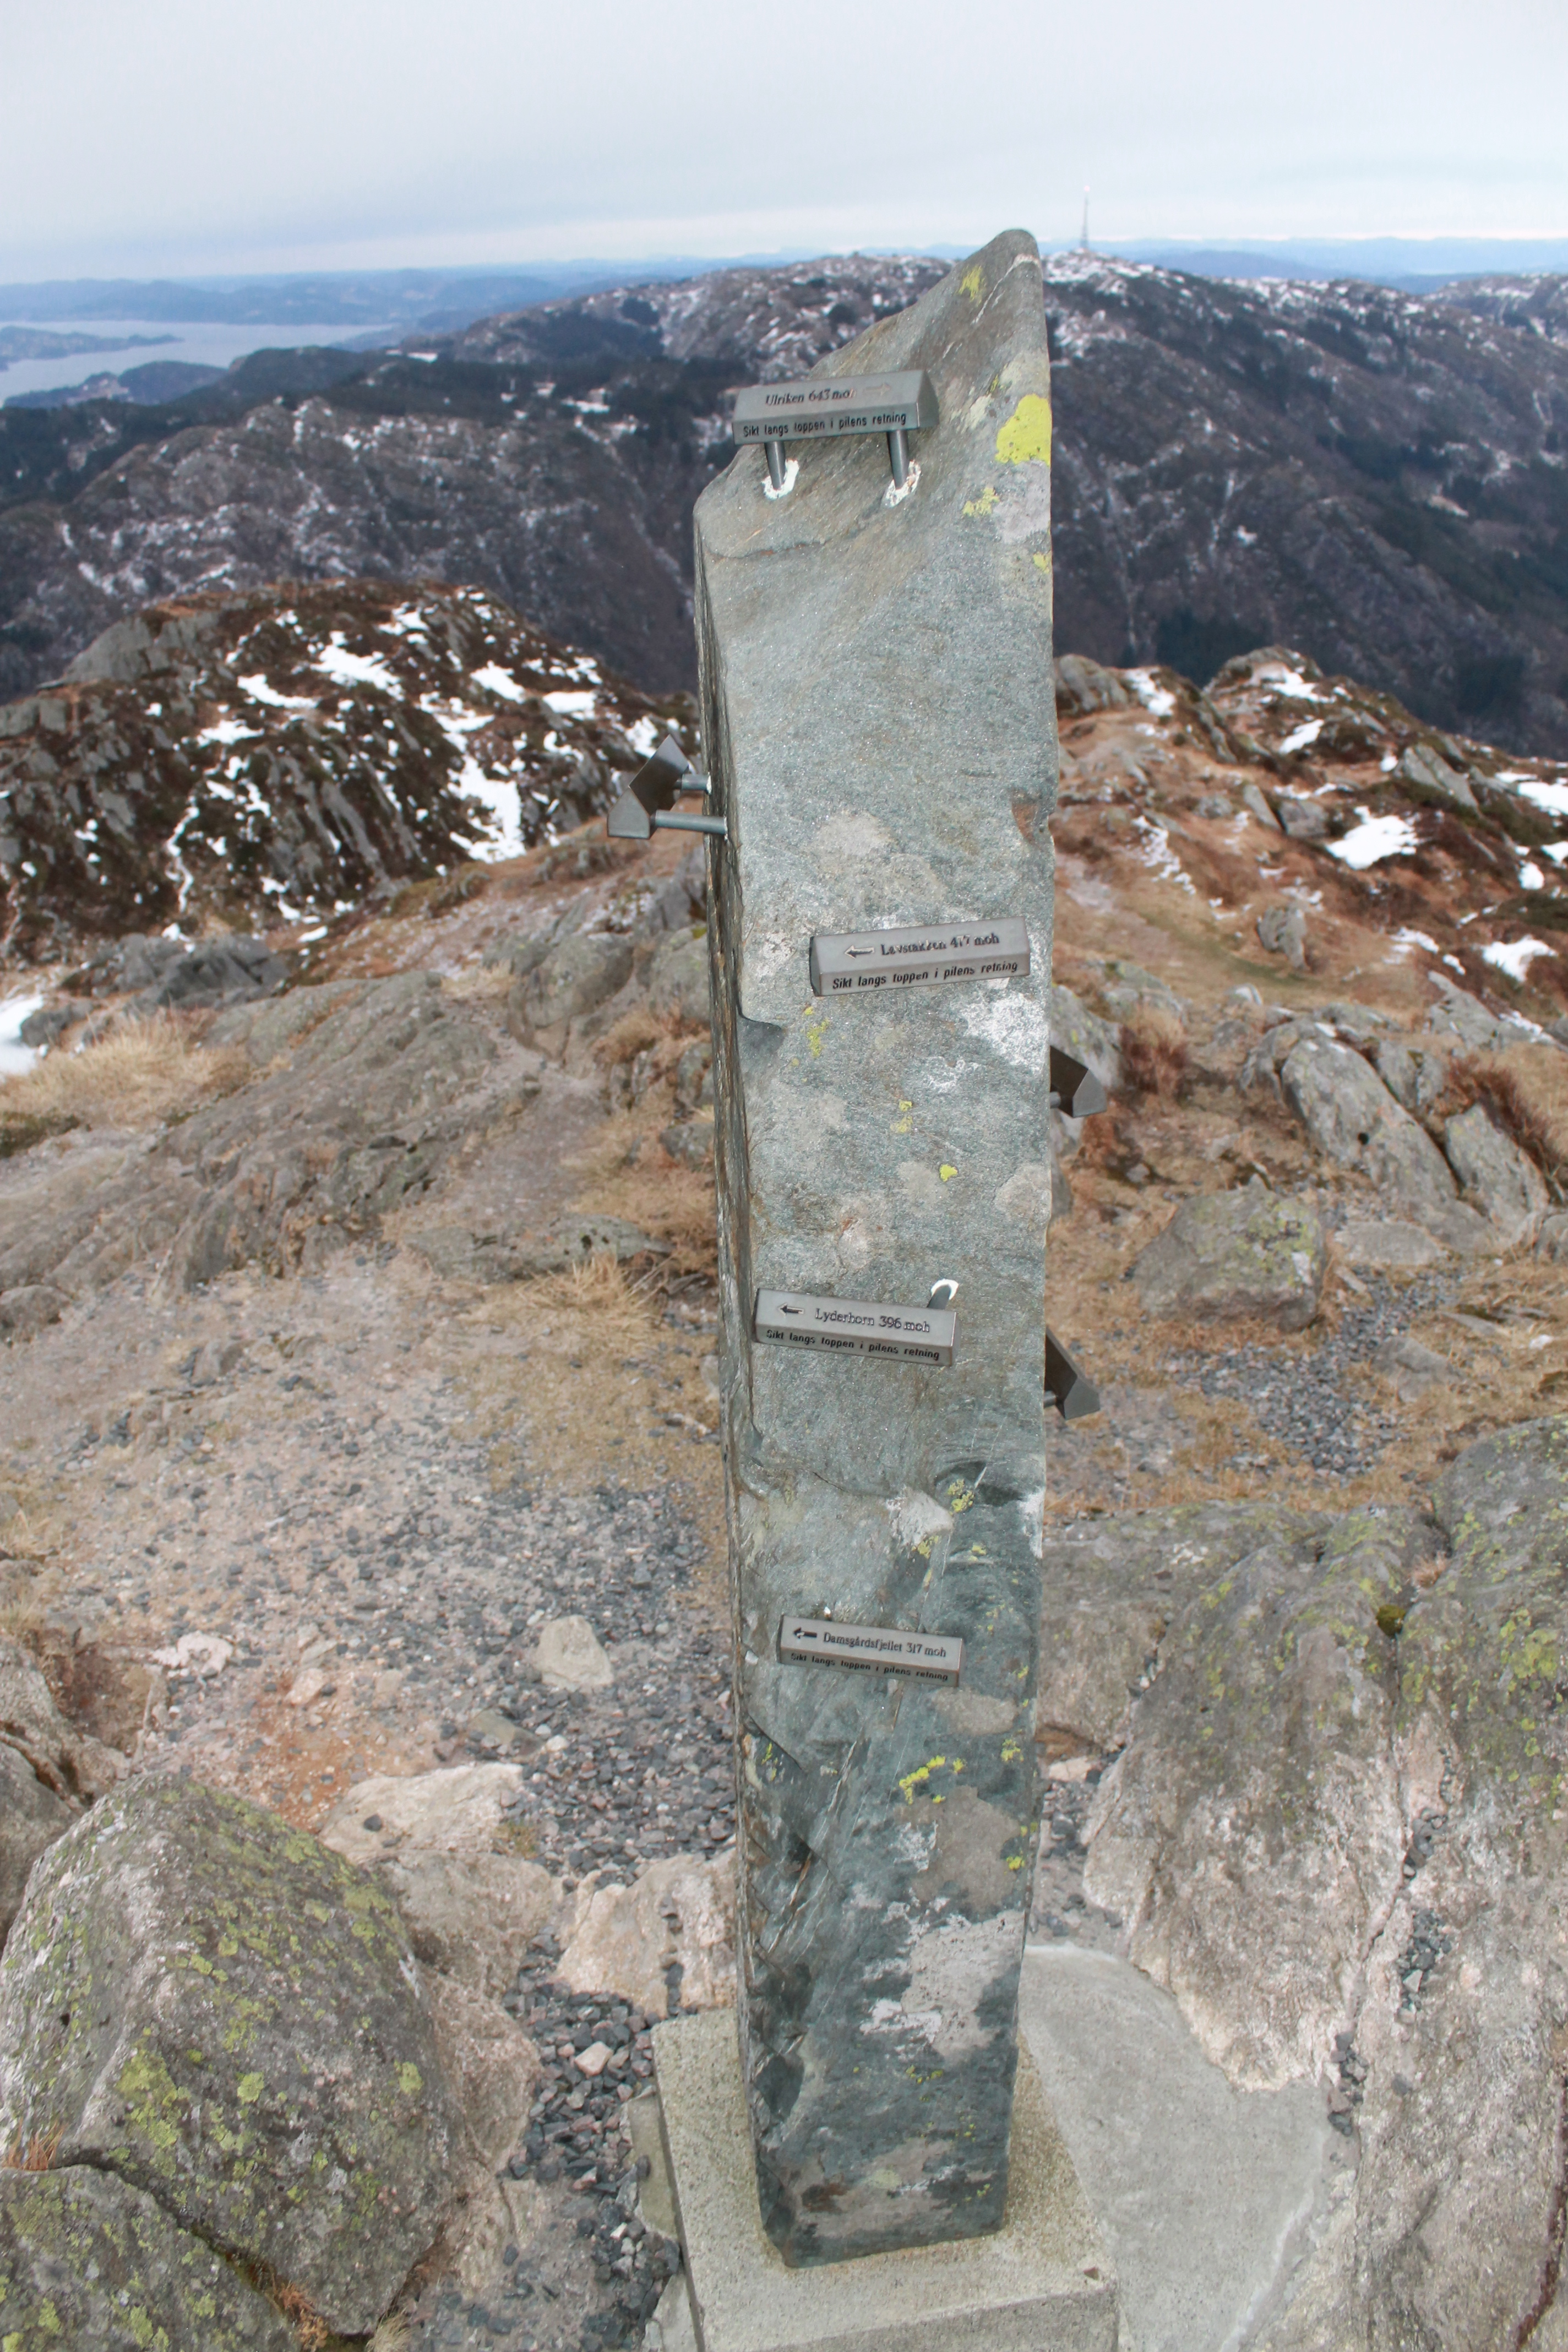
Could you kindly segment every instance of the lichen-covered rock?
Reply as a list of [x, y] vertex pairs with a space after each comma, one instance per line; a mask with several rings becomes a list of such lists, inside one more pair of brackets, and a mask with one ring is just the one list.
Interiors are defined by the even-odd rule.
[[1530, 1422], [1469, 1446], [1436, 1485], [1430, 1558], [1418, 1567], [1398, 1629], [1398, 1706], [1393, 1740], [1407, 1844], [1385, 1922], [1368, 1953], [1363, 1990], [1352, 2017], [1359, 2154], [1343, 2226], [1327, 2234], [1296, 2299], [1302, 2325], [1286, 2318], [1264, 2338], [1269, 2352], [1363, 2352], [1365, 2347], [1563, 2347], [1568, 2340], [1568, 2304], [1558, 2283], [1563, 2183], [1562, 2051], [1568, 2043], [1568, 1969], [1563, 1958], [1568, 1846], [1560, 1815], [1568, 1752], [1560, 1695], [1568, 1630], [1562, 1567], [1568, 1557], [1568, 1421]]
[[1499, 1130], [1479, 1103], [1445, 1122], [1444, 1141], [1447, 1157], [1468, 1198], [1510, 1242], [1521, 1238], [1549, 1207], [1550, 1198], [1540, 1172], [1517, 1143]]
[[1394, 1643], [1378, 1621], [1378, 1607], [1396, 1607], [1430, 1534], [1412, 1514], [1352, 1514], [1311, 1538], [1263, 1541], [1190, 1602], [1162, 1647], [1160, 1671], [1135, 1711], [1129, 1745], [1101, 1782], [1091, 1822], [1086, 1889], [1122, 1920], [1130, 1957], [1174, 1994], [1207, 2053], [1240, 2085], [1268, 2089], [1320, 2069], [1351, 2009], [1369, 1943], [1400, 1887], [1404, 1812], [1391, 1742], [1396, 1701]]
[[1285, 1058], [1279, 1074], [1284, 1095], [1303, 1122], [1315, 1147], [1340, 1165], [1358, 1170], [1397, 1204], [1414, 1210], [1440, 1209], [1455, 1202], [1455, 1182], [1442, 1157], [1423, 1129], [1395, 1099], [1360, 1054], [1315, 1030], [1301, 1035]]
[[37, 1865], [0, 1964], [0, 2143], [58, 2140], [58, 2161], [104, 2168], [153, 2193], [184, 2225], [300, 2289], [333, 2329], [354, 2335], [373, 2326], [440, 2229], [455, 2120], [408, 1943], [387, 1895], [315, 1840], [237, 1797], [193, 1784], [143, 1778], [100, 1802]]
[[1132, 1275], [1144, 1312], [1208, 1321], [1249, 1317], [1269, 1321], [1283, 1330], [1300, 1330], [1317, 1314], [1328, 1257], [1320, 1220], [1305, 1203], [1277, 1196], [1255, 1181], [1241, 1191], [1190, 1197], [1135, 1263]]
[[279, 2312], [209, 2245], [177, 2226], [151, 2196], [94, 2168], [73, 2167], [52, 2171], [0, 2171], [0, 2341], [8, 2352], [295, 2352], [299, 2338]]
[[75, 1816], [71, 1806], [43, 1782], [18, 1750], [0, 1738], [0, 1948], [4, 1945], [22, 1898], [32, 1865], [43, 1849], [69, 1828]]
[[1198, 1594], [1212, 1588], [1235, 1563], [1266, 1544], [1288, 1547], [1306, 1541], [1329, 1523], [1259, 1503], [1223, 1503], [1081, 1520], [1045, 1534], [1043, 1551], [1044, 1592], [1037, 1724], [1067, 1731], [1102, 1753], [1125, 1746], [1132, 1707], [1156, 1671], [1161, 1642]]

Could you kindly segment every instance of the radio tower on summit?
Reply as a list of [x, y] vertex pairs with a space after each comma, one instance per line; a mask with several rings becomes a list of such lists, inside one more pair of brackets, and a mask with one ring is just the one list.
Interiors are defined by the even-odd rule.
[[1089, 186], [1086, 184], [1083, 194], [1083, 207], [1080, 243], [1080, 249], [1086, 253], [1090, 250], [1089, 218]]

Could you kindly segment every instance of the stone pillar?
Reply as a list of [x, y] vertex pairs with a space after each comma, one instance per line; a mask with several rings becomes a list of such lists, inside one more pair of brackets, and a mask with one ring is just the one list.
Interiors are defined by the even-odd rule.
[[[1016, 2053], [1016, 2001], [1038, 1820], [1032, 1726], [1040, 1601], [1045, 1231], [1049, 1195], [1047, 1065], [1056, 738], [1051, 654], [1048, 362], [1038, 253], [1026, 234], [998, 236], [918, 303], [834, 354], [818, 374], [929, 370], [941, 421], [909, 442], [917, 473], [899, 494], [880, 436], [791, 446], [799, 468], [772, 498], [763, 449], [744, 449], [697, 507], [697, 607], [705, 750], [728, 840], [713, 845], [711, 919], [724, 1405], [731, 1583], [739, 1669], [741, 2042], [763, 2225], [790, 2265], [976, 2236], [1003, 2219]], [[811, 982], [813, 936], [902, 925], [985, 925], [1005, 917], [1027, 926], [1029, 975], [819, 995]], [[951, 1367], [805, 1352], [752, 1337], [759, 1288], [921, 1307], [941, 1279], [957, 1282], [958, 1343]], [[786, 1612], [963, 1638], [958, 1687], [779, 1659]]]

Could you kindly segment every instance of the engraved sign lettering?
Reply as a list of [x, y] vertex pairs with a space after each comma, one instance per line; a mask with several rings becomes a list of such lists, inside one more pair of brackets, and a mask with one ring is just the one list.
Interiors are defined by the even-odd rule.
[[897, 1674], [953, 1685], [960, 1684], [963, 1656], [963, 1639], [903, 1629], [855, 1626], [836, 1622], [785, 1615], [780, 1623], [778, 1651], [781, 1661], [832, 1664], [861, 1671]]
[[979, 922], [897, 927], [841, 934], [818, 932], [811, 940], [809, 964], [811, 985], [816, 994], [839, 994], [953, 982], [1023, 978], [1031, 971], [1027, 928], [1021, 918], [1005, 917]]
[[738, 394], [734, 414], [734, 438], [739, 445], [778, 438], [816, 438], [840, 435], [928, 429], [938, 423], [938, 404], [928, 375], [922, 371], [906, 371], [869, 377], [828, 379], [753, 386]]
[[757, 1339], [804, 1349], [868, 1355], [891, 1360], [944, 1367], [952, 1364], [956, 1339], [957, 1316], [951, 1308], [902, 1307], [877, 1302], [854, 1301], [761, 1288], [756, 1297], [753, 1329]]

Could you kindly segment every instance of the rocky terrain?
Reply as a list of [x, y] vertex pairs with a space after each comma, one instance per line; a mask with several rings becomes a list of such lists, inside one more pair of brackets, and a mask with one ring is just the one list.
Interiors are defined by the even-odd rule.
[[110, 629], [74, 662], [58, 687], [0, 709], [0, 939], [12, 954], [35, 958], [141, 930], [308, 921], [384, 899], [395, 886], [510, 856], [584, 820], [669, 728], [689, 721], [685, 697], [658, 704], [603, 673], [592, 656], [555, 644], [479, 592], [346, 583], [157, 605]]
[[[301, 948], [297, 927], [104, 941], [83, 961], [50, 954], [47, 924], [0, 980], [0, 1045], [26, 1032], [47, 1053], [0, 1086], [0, 2323], [22, 2343], [45, 2301], [85, 2340], [136, 2342], [128, 2308], [180, 2344], [583, 2347], [681, 2340], [669, 2218], [645, 2168], [649, 2024], [731, 1996], [731, 1734], [716, 1414], [703, 864], [676, 837], [611, 846], [594, 827], [334, 917]], [[1063, 662], [1055, 1036], [1106, 1077], [1110, 1111], [1056, 1127], [1049, 1318], [1101, 1390], [1101, 1412], [1051, 1432], [1037, 1942], [1125, 1954], [1163, 1987], [1207, 2059], [1248, 2096], [1310, 2088], [1345, 2160], [1241, 2341], [1273, 2348], [1561, 2340], [1560, 1579], [1568, 1334], [1568, 1079], [1559, 879], [1568, 778], [1553, 762], [1499, 753], [1276, 646], [1233, 661], [1204, 696], [1173, 671]], [[418, 2097], [394, 2168], [365, 2121]], [[313, 622], [275, 688], [291, 693], [333, 636]], [[381, 637], [342, 644], [434, 693]]]
[[[692, 684], [689, 605], [691, 505], [730, 449], [726, 394], [740, 381], [801, 371], [922, 289], [941, 266], [918, 257], [854, 257], [596, 293], [411, 339], [402, 353], [259, 352], [217, 383], [161, 407], [115, 401], [0, 413], [0, 691], [16, 695], [58, 674], [109, 624], [153, 599], [295, 579], [429, 576], [481, 589], [654, 693]], [[1432, 299], [1362, 284], [1234, 283], [1073, 252], [1047, 264], [1055, 376], [1058, 643], [1104, 662], [1164, 661], [1202, 680], [1237, 652], [1276, 640], [1398, 698], [1432, 725], [1466, 729], [1519, 751], [1567, 755], [1563, 435], [1568, 387], [1560, 278], [1479, 283]]]

